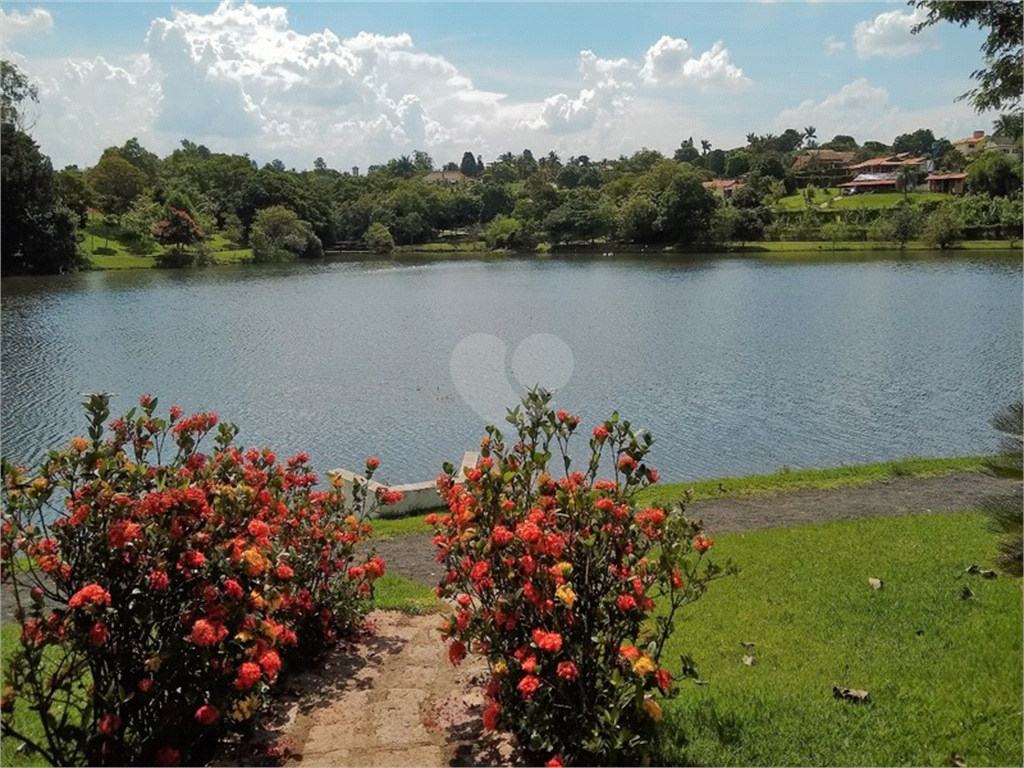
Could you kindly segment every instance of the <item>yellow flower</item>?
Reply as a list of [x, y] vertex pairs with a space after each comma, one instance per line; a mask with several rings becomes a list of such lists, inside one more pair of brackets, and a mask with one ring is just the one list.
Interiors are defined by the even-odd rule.
[[659, 704], [654, 700], [650, 698], [646, 698], [642, 705], [646, 713], [655, 721], [660, 721], [662, 717], [662, 712]]
[[572, 564], [568, 562], [562, 561], [557, 564], [556, 566], [563, 577], [568, 577], [572, 572], [573, 568]]
[[654, 671], [656, 666], [647, 654], [643, 654], [633, 665], [633, 672], [640, 676], [644, 676]]
[[358, 526], [358, 521], [356, 517], [352, 515], [350, 515], [345, 518], [345, 523], [349, 528], [355, 530]]
[[147, 659], [144, 665], [148, 671], [155, 671], [160, 669], [161, 663], [161, 659], [160, 654], [156, 654], [151, 657]]
[[[272, 640], [276, 640], [279, 630], [277, 626], [268, 621], [264, 620], [261, 625], [264, 635]], [[280, 598], [276, 599], [280, 602]]]
[[244, 630], [235, 635], [235, 639], [236, 639], [242, 642], [247, 642], [252, 639], [252, 635], [248, 631]]
[[576, 600], [576, 596], [572, 589], [565, 585], [557, 587], [556, 595], [567, 607], [571, 608]]
[[251, 603], [255, 609], [260, 610], [264, 608], [266, 604], [262, 596], [257, 592], [253, 590], [250, 595], [250, 599]]
[[89, 441], [83, 437], [79, 436], [72, 439], [70, 444], [73, 450], [77, 452], [84, 452], [89, 446]]
[[333, 487], [338, 488], [342, 488], [345, 483], [344, 479], [338, 474], [330, 475], [330, 482]]
[[233, 720], [240, 722], [249, 719], [258, 707], [260, 701], [258, 696], [253, 695], [237, 703], [232, 713]]
[[242, 558], [246, 565], [246, 569], [250, 576], [254, 576], [260, 574], [266, 567], [268, 562], [261, 552], [256, 547], [248, 547], [242, 554]]
[[494, 666], [494, 674], [500, 676], [507, 674], [508, 670], [507, 664], [503, 661], [498, 661]]

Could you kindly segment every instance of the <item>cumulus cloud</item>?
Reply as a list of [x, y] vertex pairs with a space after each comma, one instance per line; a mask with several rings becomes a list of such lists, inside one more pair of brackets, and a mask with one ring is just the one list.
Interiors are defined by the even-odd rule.
[[52, 30], [54, 24], [52, 16], [47, 9], [36, 7], [24, 13], [16, 9], [8, 12], [0, 8], [0, 35], [6, 41], [10, 41], [20, 36]]
[[743, 88], [751, 83], [744, 75], [742, 70], [731, 63], [729, 52], [721, 41], [716, 42], [709, 51], [704, 51], [697, 59], [690, 55], [691, 49], [686, 39], [661, 36], [645, 53], [643, 66], [639, 70], [640, 80], [648, 86], [694, 84], [704, 88]]
[[970, 106], [962, 103], [917, 110], [904, 110], [892, 101], [889, 91], [883, 87], [870, 85], [866, 79], [862, 78], [847, 84], [818, 102], [808, 99], [794, 107], [781, 111], [774, 122], [774, 127], [781, 130], [795, 125], [816, 125], [820, 138], [840, 134], [854, 135], [859, 141], [878, 140], [889, 144], [895, 136], [925, 127], [932, 129], [937, 136], [956, 137], [969, 134], [976, 116]]
[[872, 20], [859, 22], [854, 26], [853, 35], [855, 48], [860, 58], [880, 57], [887, 58], [900, 58], [916, 54], [939, 45], [934, 30], [928, 28], [915, 35], [910, 31], [915, 25], [924, 21], [927, 15], [923, 9], [915, 8], [909, 13], [896, 10], [881, 13]]

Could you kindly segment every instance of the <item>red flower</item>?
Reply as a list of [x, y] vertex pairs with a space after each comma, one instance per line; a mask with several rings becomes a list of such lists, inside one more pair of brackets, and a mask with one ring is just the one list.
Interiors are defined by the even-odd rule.
[[90, 643], [95, 647], [99, 647], [105, 644], [108, 638], [108, 628], [103, 622], [97, 622], [91, 627], [88, 635]]
[[244, 593], [239, 583], [233, 579], [227, 579], [224, 583], [224, 591], [227, 596], [235, 599], [239, 599], [243, 597]]
[[631, 662], [637, 660], [639, 657], [639, 650], [634, 646], [622, 645], [619, 649], [619, 653], [622, 657]]
[[176, 405], [172, 405], [169, 409], [169, 413], [171, 421], [175, 421], [181, 417], [184, 412], [182, 408]]
[[141, 538], [142, 529], [138, 523], [127, 521], [120, 521], [110, 526], [108, 530], [108, 543], [111, 548], [118, 549], [122, 548], [128, 543], [136, 539]]
[[149, 580], [151, 589], [155, 591], [160, 591], [166, 588], [169, 584], [169, 579], [167, 573], [163, 571], [155, 571], [151, 572]]
[[532, 638], [535, 644], [542, 650], [553, 652], [558, 652], [562, 645], [562, 638], [560, 634], [556, 632], [546, 632], [540, 629], [535, 629], [532, 634]]
[[693, 542], [693, 548], [702, 554], [708, 550], [713, 545], [714, 541], [713, 539], [705, 539], [702, 534], [697, 534]]
[[109, 593], [98, 584], [92, 583], [83, 587], [74, 594], [67, 603], [70, 608], [76, 608], [83, 607], [90, 603], [100, 605], [111, 606], [111, 597]]
[[575, 681], [579, 675], [578, 669], [574, 663], [570, 661], [559, 662], [557, 669], [558, 676], [569, 681]]
[[349, 579], [354, 580], [361, 578], [364, 574], [364, 568], [360, 566], [353, 566], [348, 569], [347, 575]]
[[246, 662], [241, 665], [233, 685], [240, 690], [247, 690], [253, 687], [263, 674], [259, 665], [253, 662]]
[[535, 542], [542, 537], [542, 533], [539, 527], [531, 522], [528, 521], [519, 523], [516, 527], [516, 535], [523, 541], [527, 543]]
[[545, 768], [563, 768], [564, 765], [562, 761], [561, 755], [556, 755], [549, 760], [545, 764]]
[[379, 467], [380, 463], [380, 459], [376, 457], [371, 457], [367, 459], [366, 464], [367, 468], [371, 470], [375, 470]]
[[603, 441], [608, 437], [609, 433], [608, 429], [602, 425], [596, 426], [593, 431], [593, 438], [598, 441]]
[[278, 565], [275, 571], [277, 578], [281, 580], [288, 580], [294, 576], [294, 570], [288, 565], [283, 563]]
[[180, 754], [178, 750], [168, 746], [164, 746], [159, 749], [156, 754], [155, 758], [157, 766], [176, 766], [180, 765]]
[[569, 414], [563, 410], [559, 410], [556, 415], [559, 421], [564, 422], [569, 418]]
[[153, 685], [153, 678], [144, 678], [139, 680], [137, 684], [137, 688], [144, 693], [148, 693], [151, 689]]
[[540, 685], [540, 679], [533, 675], [527, 675], [522, 678], [517, 687], [521, 694], [524, 700], [529, 701], [534, 693]]
[[636, 601], [633, 596], [626, 594], [620, 594], [617, 600], [617, 606], [621, 611], [625, 612], [636, 608]]
[[270, 528], [264, 521], [257, 519], [253, 519], [248, 524], [247, 529], [250, 534], [257, 539], [267, 537], [270, 532]]
[[506, 527], [502, 525], [498, 525], [494, 527], [492, 534], [492, 540], [496, 546], [503, 546], [514, 538], [514, 534]]
[[197, 709], [194, 716], [196, 720], [205, 725], [211, 725], [217, 722], [220, 718], [220, 712], [216, 707], [209, 705], [203, 705]]
[[214, 645], [225, 637], [227, 633], [226, 628], [222, 625], [212, 623], [206, 619], [199, 619], [194, 624], [188, 639], [193, 643], [201, 647], [208, 647]]
[[499, 715], [502, 707], [496, 702], [492, 702], [483, 713], [483, 724], [485, 729], [490, 731], [496, 728]]
[[525, 673], [531, 674], [535, 672], [537, 665], [536, 658], [532, 655], [525, 658], [521, 663], [521, 667]]
[[259, 664], [271, 682], [275, 679], [281, 668], [281, 661], [279, 656], [274, 650], [269, 650], [259, 657]]
[[683, 579], [681, 574], [678, 568], [674, 568], [671, 577], [671, 584], [674, 589], [681, 589], [683, 585]]
[[449, 657], [450, 661], [454, 666], [458, 666], [466, 656], [466, 647], [461, 641], [454, 641], [449, 648]]
[[121, 723], [119, 717], [115, 714], [107, 714], [102, 718], [98, 729], [104, 734], [110, 736], [115, 734], [120, 728]]
[[479, 560], [473, 567], [471, 571], [470, 577], [473, 582], [478, 582], [489, 572], [489, 563], [484, 560]]
[[180, 556], [180, 563], [184, 566], [190, 568], [201, 568], [206, 562], [206, 558], [203, 553], [195, 550], [187, 550]]
[[632, 457], [626, 456], [622, 456], [619, 460], [617, 465], [620, 471], [627, 472], [631, 471], [636, 466], [636, 462]]
[[379, 578], [383, 576], [385, 571], [385, 562], [379, 555], [372, 558], [366, 563], [364, 567], [367, 574], [370, 578]]
[[668, 689], [671, 683], [672, 677], [670, 671], [664, 668], [659, 668], [654, 675], [658, 686], [662, 692], [667, 692]]

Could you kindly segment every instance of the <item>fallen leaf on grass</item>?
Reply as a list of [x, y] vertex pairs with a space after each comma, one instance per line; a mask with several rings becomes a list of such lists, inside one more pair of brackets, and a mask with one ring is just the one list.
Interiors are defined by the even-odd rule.
[[880, 579], [874, 578], [869, 578], [868, 581], [869, 584], [873, 590], [881, 590], [884, 586], [884, 581]]
[[959, 593], [960, 598], [964, 600], [970, 600], [975, 598], [975, 594], [971, 588], [967, 585], [964, 585], [961, 589]]
[[743, 664], [747, 666], [753, 666], [754, 662], [754, 657], [749, 655], [744, 655], [742, 658]]
[[997, 577], [997, 572], [993, 570], [984, 570], [980, 572], [982, 576], [987, 579], [993, 579]]
[[965, 571], [966, 573], [971, 574], [977, 574], [981, 573], [980, 567], [976, 564], [971, 564]]
[[950, 756], [950, 764], [955, 768], [966, 768], [966, 763], [963, 758], [960, 754], [956, 752], [952, 752]]
[[869, 692], [865, 690], [853, 689], [838, 686], [834, 686], [833, 691], [834, 698], [850, 701], [856, 703], [862, 703], [866, 702], [869, 696]]
[[740, 645], [745, 648], [751, 649], [755, 647], [756, 643], [755, 642], [747, 641], [740, 641]]

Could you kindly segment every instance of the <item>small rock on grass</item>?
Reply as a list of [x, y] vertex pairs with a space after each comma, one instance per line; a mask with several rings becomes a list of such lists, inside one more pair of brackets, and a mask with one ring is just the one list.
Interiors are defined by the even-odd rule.
[[838, 686], [834, 686], [833, 691], [834, 698], [848, 701], [856, 703], [863, 703], [867, 701], [869, 696], [869, 692], [865, 690], [853, 689]]
[[747, 666], [753, 666], [754, 662], [754, 657], [749, 655], [744, 655], [742, 658], [743, 664]]
[[881, 590], [884, 586], [884, 580], [875, 578], [869, 578], [868, 582], [870, 586], [873, 590]]

